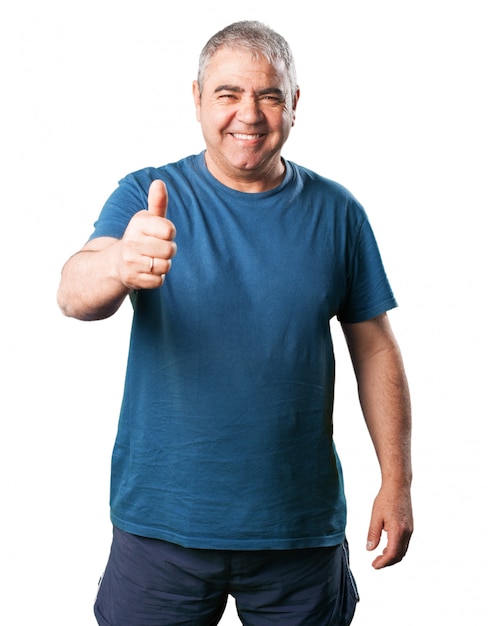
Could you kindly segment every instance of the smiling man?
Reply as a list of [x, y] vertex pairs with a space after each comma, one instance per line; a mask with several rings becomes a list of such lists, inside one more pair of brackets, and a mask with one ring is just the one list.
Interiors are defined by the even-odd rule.
[[245, 626], [349, 625], [359, 597], [350, 568], [346, 532], [346, 507], [341, 466], [333, 440], [334, 357], [329, 321], [336, 317], [343, 327], [357, 379], [362, 408], [379, 462], [382, 481], [374, 503], [365, 545], [374, 551], [386, 532], [386, 548], [372, 563], [378, 569], [400, 562], [407, 550], [412, 531], [409, 392], [399, 349], [388, 322], [387, 311], [396, 305], [365, 210], [344, 187], [282, 157], [281, 151], [294, 124], [299, 95], [293, 58], [286, 40], [259, 22], [238, 22], [215, 34], [203, 49], [193, 95], [207, 149], [174, 163], [140, 170], [125, 177], [104, 205], [88, 243], [64, 265], [57, 298], [64, 314], [84, 320], [102, 319], [114, 314], [129, 295], [134, 311], [126, 380], [112, 462], [111, 498], [112, 548], [94, 608], [100, 626], [210, 626], [219, 623], [230, 593]]

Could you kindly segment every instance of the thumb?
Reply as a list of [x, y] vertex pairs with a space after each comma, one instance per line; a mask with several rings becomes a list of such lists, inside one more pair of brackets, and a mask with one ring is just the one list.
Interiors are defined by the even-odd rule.
[[369, 552], [377, 548], [380, 542], [381, 538], [382, 531], [381, 526], [377, 528], [375, 524], [372, 522], [369, 528], [367, 537], [366, 548]]
[[153, 216], [166, 217], [166, 212], [168, 201], [168, 195], [165, 183], [161, 180], [155, 180], [150, 184], [148, 195], [148, 210]]

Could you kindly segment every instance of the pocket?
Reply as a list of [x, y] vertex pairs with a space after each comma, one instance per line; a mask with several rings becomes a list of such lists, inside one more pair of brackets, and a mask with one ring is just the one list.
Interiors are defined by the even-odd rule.
[[104, 578], [105, 570], [104, 570], [99, 578], [96, 594], [94, 599], [94, 603], [98, 602], [97, 601], [103, 579]]
[[360, 601], [357, 585], [351, 570], [350, 565], [349, 548], [348, 544], [347, 539], [344, 539], [342, 546], [343, 553], [344, 567], [349, 586], [354, 596], [356, 603]]

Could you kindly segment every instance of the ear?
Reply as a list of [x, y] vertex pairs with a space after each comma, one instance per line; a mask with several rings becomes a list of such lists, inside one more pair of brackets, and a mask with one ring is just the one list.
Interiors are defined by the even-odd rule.
[[293, 121], [292, 124], [293, 125], [295, 124], [297, 104], [300, 96], [300, 89], [297, 87], [296, 91], [293, 97], [292, 106]]
[[195, 80], [192, 85], [192, 89], [195, 107], [196, 111], [196, 115], [197, 121], [201, 122], [200, 121], [200, 116], [201, 98], [200, 91], [198, 83], [199, 82]]

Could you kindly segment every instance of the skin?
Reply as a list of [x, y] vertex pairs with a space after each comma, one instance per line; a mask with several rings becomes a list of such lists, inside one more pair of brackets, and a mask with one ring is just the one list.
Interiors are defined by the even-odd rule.
[[[294, 124], [299, 92], [292, 93], [288, 77], [281, 63], [270, 64], [262, 57], [253, 58], [248, 51], [224, 48], [217, 52], [208, 66], [201, 93], [197, 83], [192, 84], [197, 117], [206, 143], [206, 162], [210, 172], [222, 183], [236, 190], [254, 193], [271, 189], [281, 182], [285, 173], [281, 151]], [[411, 423], [409, 392], [401, 355], [387, 316], [383, 315], [358, 324], [342, 324], [356, 376], [363, 414], [375, 448], [381, 471], [381, 486], [374, 502], [367, 538], [367, 550], [378, 548], [383, 532], [387, 535], [386, 548], [373, 562], [373, 567], [379, 569], [399, 562], [406, 554], [413, 529], [413, 520], [410, 490], [412, 476], [410, 447]], [[58, 303], [65, 315], [84, 320], [103, 319], [115, 313], [132, 289], [155, 289], [161, 286], [176, 254], [175, 225], [166, 218], [168, 195], [163, 181], [156, 181], [149, 187], [148, 210], [139, 211], [131, 220], [121, 240], [104, 237], [90, 241], [64, 265], [58, 292]]]

